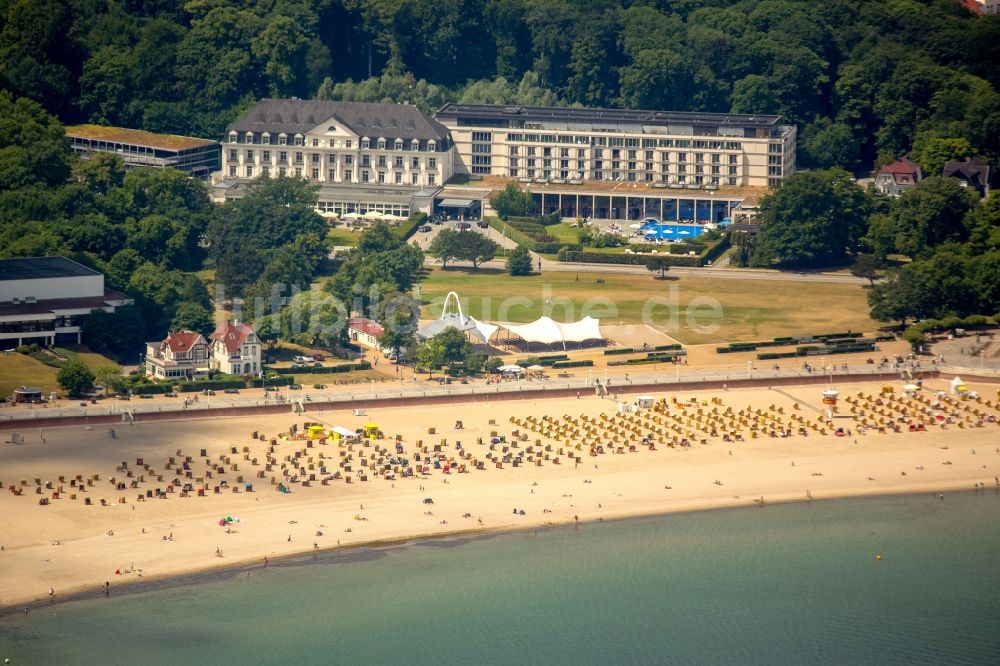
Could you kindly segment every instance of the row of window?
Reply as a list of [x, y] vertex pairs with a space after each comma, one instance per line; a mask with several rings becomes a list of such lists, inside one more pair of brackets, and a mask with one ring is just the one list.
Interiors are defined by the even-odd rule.
[[[404, 156], [398, 155], [392, 158], [393, 168], [405, 168], [407, 161]], [[386, 167], [389, 163], [389, 157], [381, 154], [376, 156], [375, 163], [380, 167]], [[244, 161], [251, 162], [255, 161], [256, 154], [254, 149], [245, 149], [244, 154]], [[277, 151], [277, 163], [282, 164], [288, 163], [288, 151]], [[239, 161], [239, 151], [235, 149], [229, 149], [229, 163], [235, 163]], [[304, 163], [304, 154], [296, 151], [293, 155], [293, 163], [300, 166]], [[268, 163], [272, 161], [272, 154], [270, 150], [262, 150], [260, 154], [262, 161]], [[321, 164], [323, 155], [316, 153], [310, 153], [311, 164], [316, 165]], [[409, 159], [410, 168], [419, 170], [422, 158], [414, 157]], [[361, 156], [361, 166], [372, 166], [372, 155], [365, 154]], [[436, 169], [438, 164], [436, 157], [430, 157], [426, 159], [427, 169]], [[338, 154], [330, 153], [325, 156], [328, 164], [336, 164]], [[354, 161], [354, 154], [345, 154], [343, 158], [344, 165], [352, 165]]]
[[[659, 153], [660, 161], [665, 162], [670, 161], [671, 157], [678, 162], [692, 161], [696, 163], [704, 163], [706, 159], [706, 153], [672, 153], [664, 151]], [[543, 157], [554, 157], [557, 153], [551, 148], [545, 147], [540, 149], [540, 153], [534, 146], [522, 147], [509, 145], [508, 154], [513, 157], [523, 154], [532, 157], [540, 154]], [[639, 155], [637, 150], [629, 150], [611, 149], [610, 153], [611, 159], [618, 159], [625, 158], [631, 160], [637, 160]], [[721, 164], [723, 160], [723, 155], [716, 153], [709, 153], [708, 160], [713, 164]], [[571, 156], [570, 149], [562, 148], [558, 150], [558, 157], [567, 159]], [[726, 161], [730, 164], [738, 164], [739, 154], [727, 154]], [[592, 157], [596, 159], [604, 158], [605, 154], [605, 149], [594, 149]], [[643, 151], [644, 160], [653, 161], [656, 153], [651, 150]], [[587, 159], [586, 150], [578, 149], [575, 156], [579, 159]], [[473, 154], [477, 152], [474, 145]]]
[[[609, 168], [616, 171], [624, 169], [630, 171], [644, 170], [652, 173], [657, 165], [653, 162], [640, 163], [635, 161], [624, 162], [616, 160], [608, 161], [596, 159], [593, 163], [593, 169], [597, 171]], [[557, 167], [563, 169], [574, 168], [574, 163], [569, 160], [561, 160], [526, 158], [523, 161], [525, 166], [529, 168], [540, 166], [547, 168]], [[474, 156], [472, 165], [490, 165], [490, 158]], [[515, 168], [521, 166], [521, 158], [511, 157], [508, 161], [508, 166]], [[581, 173], [588, 170], [585, 161], [578, 161], [575, 162], [575, 168]], [[678, 173], [686, 173], [688, 164], [684, 163], [674, 165]], [[720, 174], [723, 166], [714, 164], [709, 167], [712, 174]], [[661, 163], [659, 171], [667, 174], [670, 170], [670, 163]], [[728, 175], [737, 175], [737, 165], [728, 165], [727, 169]], [[705, 173], [703, 164], [695, 164], [693, 173]]]
[[[321, 178], [322, 171], [318, 168], [312, 168], [309, 172], [305, 172], [302, 167], [296, 167], [292, 170], [282, 166], [277, 169], [278, 176], [293, 175], [300, 178], [306, 178], [317, 181], [323, 180], [327, 182], [393, 183], [399, 185], [408, 184], [403, 172], [393, 172], [390, 178], [385, 171], [377, 171], [373, 174], [368, 168], [359, 170], [359, 180], [354, 182], [354, 172], [351, 168], [343, 170], [343, 178], [338, 180], [336, 170], [330, 168], [325, 179]], [[428, 173], [422, 182], [421, 173], [410, 173], [409, 184], [415, 186], [425, 185], [434, 186], [438, 183], [436, 174]], [[251, 178], [258, 176], [268, 176], [273, 175], [270, 166], [264, 165], [257, 171], [253, 165], [246, 165], [243, 169], [242, 177]], [[229, 165], [229, 177], [241, 177], [238, 165]]]
[[[653, 138], [593, 136], [579, 135], [563, 135], [508, 133], [506, 137], [507, 142], [574, 144], [606, 147], [645, 148], [685, 148], [723, 150], [742, 150], [742, 145], [740, 141]], [[477, 135], [488, 134], [484, 133], [472, 132], [472, 141], [490, 139], [476, 139]]]
[[[640, 178], [638, 173], [604, 172], [599, 171], [594, 173], [595, 180], [606, 180], [636, 182], [659, 182], [666, 183], [671, 181], [665, 173], [657, 177], [652, 173], [647, 172]], [[690, 176], [681, 174], [673, 178], [672, 182], [682, 185], [691, 183], [699, 185], [709, 185], [717, 187], [721, 185], [736, 186], [740, 183], [736, 177], [723, 177], [719, 175], [714, 175], [707, 177], [703, 175], [696, 175]], [[540, 169], [526, 169], [510, 168], [507, 175], [512, 178], [524, 177], [529, 178], [555, 178], [568, 179], [577, 176], [573, 172], [562, 170]]]
[[[308, 137], [310, 145], [314, 147], [340, 147], [352, 149], [354, 145], [354, 139]], [[422, 145], [419, 140], [413, 139], [408, 142], [398, 138], [392, 141], [391, 149], [398, 150], [422, 151]], [[358, 142], [359, 147], [364, 150], [374, 148], [385, 151], [390, 143], [384, 138], [379, 138], [374, 141], [366, 137], [362, 137]], [[279, 133], [276, 138], [276, 145], [284, 145], [305, 146], [307, 137], [297, 134], [292, 137], [292, 144], [288, 143], [288, 135], [284, 133]], [[253, 144], [257, 143], [256, 136], [253, 132], [248, 132], [243, 135], [243, 143]], [[259, 144], [264, 145], [272, 145], [271, 134], [266, 132], [261, 134]], [[437, 141], [429, 140], [424, 144], [427, 152], [437, 152]], [[240, 135], [236, 132], [230, 132], [228, 143], [240, 143]]]

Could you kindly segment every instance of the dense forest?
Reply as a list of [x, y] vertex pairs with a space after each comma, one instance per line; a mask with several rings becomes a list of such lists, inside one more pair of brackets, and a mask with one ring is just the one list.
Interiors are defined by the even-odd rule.
[[800, 126], [800, 165], [816, 167], [840, 166], [856, 173], [914, 150], [946, 155], [967, 153], [994, 159], [1000, 154], [1000, 67], [1000, 17], [976, 17], [955, 0], [447, 0], [0, 0], [0, 85], [19, 97], [31, 98], [66, 123], [85, 121], [213, 137], [257, 98], [289, 96], [413, 102], [430, 111], [444, 101], [579, 105], [782, 114]]

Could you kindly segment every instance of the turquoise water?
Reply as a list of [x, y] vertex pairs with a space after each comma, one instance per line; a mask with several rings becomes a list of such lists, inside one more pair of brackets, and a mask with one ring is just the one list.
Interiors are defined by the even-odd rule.
[[244, 574], [207, 575], [194, 584], [57, 605], [0, 620], [0, 657], [9, 656], [14, 664], [666, 664], [1000, 664], [1000, 495], [949, 495], [943, 502], [927, 496], [836, 501], [648, 518], [460, 541], [427, 542], [383, 550], [324, 556]]
[[[660, 224], [646, 225], [641, 228], [642, 232], [646, 237], [659, 239], [682, 240], [688, 239], [699, 236], [706, 230], [702, 225], [664, 224]], [[655, 231], [655, 234], [650, 234], [649, 231]]]

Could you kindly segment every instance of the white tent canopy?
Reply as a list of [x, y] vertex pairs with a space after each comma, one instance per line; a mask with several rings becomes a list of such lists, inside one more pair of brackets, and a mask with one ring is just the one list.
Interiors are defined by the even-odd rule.
[[527, 324], [504, 324], [503, 327], [526, 342], [548, 344], [572, 342], [579, 343], [592, 340], [599, 340], [603, 338], [599, 328], [600, 321], [589, 316], [576, 322], [566, 323], [559, 323], [548, 317], [542, 317], [535, 321]]
[[338, 425], [330, 428], [329, 431], [337, 434], [345, 438], [356, 437], [356, 433], [353, 431]]
[[519, 373], [523, 372], [523, 368], [518, 365], [505, 365], [497, 368], [497, 371], [502, 373], [504, 372]]

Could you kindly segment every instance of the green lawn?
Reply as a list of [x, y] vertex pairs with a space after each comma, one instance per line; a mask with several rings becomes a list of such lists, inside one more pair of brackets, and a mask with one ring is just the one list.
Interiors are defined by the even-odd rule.
[[334, 227], [328, 229], [327, 238], [333, 246], [343, 246], [356, 247], [361, 231], [357, 230], [352, 231], [344, 227]]
[[44, 395], [52, 391], [58, 391], [58, 385], [56, 379], [58, 369], [44, 364], [28, 356], [11, 351], [9, 352], [0, 352], [0, 399], [4, 399], [12, 394], [14, 389], [23, 385], [41, 388]]
[[785, 335], [802, 335], [844, 330], [874, 331], [879, 324], [869, 319], [865, 288], [855, 285], [683, 277], [658, 280], [654, 276], [558, 272], [514, 278], [504, 272], [481, 269], [476, 273], [459, 269], [434, 269], [421, 284], [425, 318], [439, 316], [446, 292], [456, 291], [462, 299], [464, 312], [485, 321], [529, 322], [545, 314], [559, 321], [575, 320], [589, 314], [608, 324], [640, 324], [646, 322], [685, 344], [764, 339]]
[[557, 238], [559, 242], [570, 243], [578, 243], [578, 227], [572, 226], [576, 223], [570, 223], [562, 222], [558, 224], [545, 227], [546, 233]]

